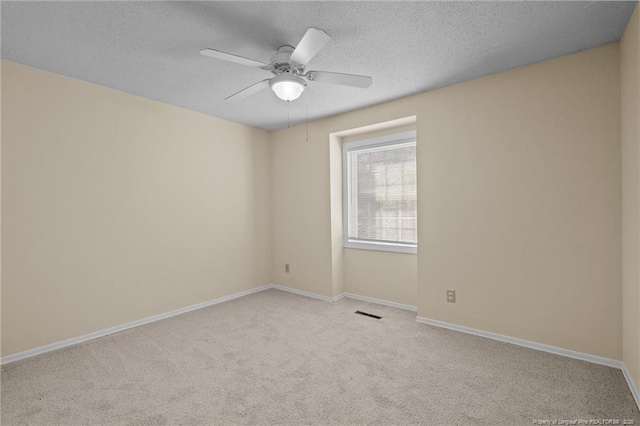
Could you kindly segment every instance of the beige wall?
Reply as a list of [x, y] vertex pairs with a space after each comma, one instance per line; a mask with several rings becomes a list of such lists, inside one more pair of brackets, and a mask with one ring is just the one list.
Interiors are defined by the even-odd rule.
[[621, 77], [622, 99], [622, 191], [623, 279], [622, 295], [623, 305], [623, 359], [635, 383], [636, 387], [640, 389], [640, 9], [637, 5], [635, 11], [627, 27], [621, 42]]
[[344, 252], [344, 268], [346, 292], [404, 304], [416, 307], [417, 301], [417, 276], [418, 256], [411, 254], [352, 249], [346, 248]]
[[7, 355], [263, 285], [271, 282], [270, 233], [270, 151], [267, 132], [9, 62], [2, 61], [2, 355]]
[[2, 162], [1, 158], [2, 144], [2, 114], [1, 109], [2, 101], [1, 103], [2, 83], [1, 85], [2, 77], [2, 66], [0, 66], [0, 357], [2, 353], [2, 341], [1, 337], [2, 323], [1, 317], [2, 319], [2, 243], [1, 245], [2, 237], [2, 196], [2, 177]]
[[346, 285], [345, 276], [345, 261], [343, 243], [343, 193], [342, 189], [343, 179], [342, 154], [342, 138], [334, 134], [329, 136], [329, 147], [330, 157], [329, 161], [330, 173], [330, 196], [331, 226], [332, 280], [332, 295], [336, 296], [345, 292]]
[[[621, 223], [620, 108], [619, 45], [613, 44], [434, 91], [425, 96], [417, 126], [421, 140], [418, 148], [419, 176], [419, 238], [428, 255], [419, 257], [419, 315], [448, 322], [610, 358], [621, 359]], [[457, 303], [446, 303], [446, 289], [456, 289]]]
[[[329, 151], [328, 134], [324, 135], [316, 132], [314, 124], [309, 123], [309, 142], [306, 141], [304, 125], [271, 133], [272, 175], [272, 277], [274, 283], [316, 293], [329, 297], [333, 296], [332, 241], [330, 200]], [[284, 264], [290, 264], [290, 272], [286, 274]]]
[[[330, 296], [332, 292], [332, 256], [329, 134], [417, 114], [419, 215], [418, 294], [418, 315], [601, 356], [621, 359], [621, 236], [620, 87], [619, 44], [613, 44], [314, 122], [309, 124], [309, 142], [305, 142], [303, 125], [271, 133], [273, 162], [273, 279], [277, 283]], [[445, 303], [445, 289], [457, 290], [457, 304]], [[283, 263], [292, 264], [292, 273], [284, 274]], [[388, 299], [405, 297], [388, 292]], [[350, 289], [349, 278], [345, 272], [345, 288]]]

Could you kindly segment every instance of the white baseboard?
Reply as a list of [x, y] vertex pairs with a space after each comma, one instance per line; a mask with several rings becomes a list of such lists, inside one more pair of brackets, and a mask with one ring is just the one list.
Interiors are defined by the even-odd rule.
[[500, 341], [538, 350], [568, 357], [611, 367], [622, 369], [624, 365], [622, 361], [579, 352], [557, 347], [498, 334], [468, 327], [417, 316], [416, 321], [418, 322], [465, 333]]
[[46, 345], [0, 358], [0, 364], [5, 364], [24, 359], [94, 339], [164, 319], [217, 304], [232, 300], [271, 288], [271, 284], [263, 286], [200, 303], [138, 320], [87, 334]]
[[346, 297], [352, 299], [383, 305], [406, 310], [410, 311], [417, 312], [417, 307], [396, 302], [389, 301], [351, 293], [345, 292], [332, 297], [322, 295], [276, 284], [271, 284], [270, 287], [279, 290], [299, 295], [330, 302], [336, 302]]
[[417, 306], [408, 305], [396, 302], [388, 301], [380, 299], [355, 294], [351, 293], [343, 293], [342, 295], [345, 297], [357, 300], [378, 304], [392, 307], [410, 311], [417, 312]]
[[623, 366], [622, 371], [626, 381], [634, 398], [639, 410], [640, 410], [640, 393], [634, 382], [626, 365], [623, 364]]
[[270, 287], [276, 289], [287, 292], [329, 302], [336, 302], [346, 297], [352, 299], [383, 305], [406, 310], [417, 312], [417, 307], [396, 302], [389, 301], [351, 293], [345, 292], [332, 297], [322, 295], [275, 284], [271, 284]]
[[336, 302], [344, 298], [347, 295], [344, 293], [342, 293], [338, 295], [333, 297], [332, 300], [334, 302]]
[[271, 284], [269, 288], [272, 288], [291, 293], [295, 294], [325, 301], [329, 302], [333, 302], [341, 299], [343, 295], [339, 295], [335, 297], [331, 297], [318, 294], [289, 287], [279, 285], [275, 284]]

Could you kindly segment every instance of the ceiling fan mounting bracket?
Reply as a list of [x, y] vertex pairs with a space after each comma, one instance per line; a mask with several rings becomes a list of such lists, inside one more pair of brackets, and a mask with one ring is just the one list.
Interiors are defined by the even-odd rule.
[[285, 73], [297, 75], [303, 75], [303, 68], [289, 59], [294, 50], [294, 47], [289, 45], [284, 45], [279, 47], [276, 54], [270, 58], [270, 68], [272, 72], [276, 75], [284, 74]]
[[289, 63], [275, 63], [277, 64], [272, 64], [271, 68], [272, 72], [276, 75], [285, 74], [291, 74], [301, 76], [305, 75], [301, 71], [295, 64]]

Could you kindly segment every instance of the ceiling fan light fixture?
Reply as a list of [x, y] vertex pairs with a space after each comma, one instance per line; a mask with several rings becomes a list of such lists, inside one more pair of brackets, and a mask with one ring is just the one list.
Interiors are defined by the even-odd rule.
[[282, 74], [271, 79], [269, 84], [274, 93], [281, 99], [287, 102], [293, 101], [300, 97], [306, 85], [303, 79], [293, 75]]

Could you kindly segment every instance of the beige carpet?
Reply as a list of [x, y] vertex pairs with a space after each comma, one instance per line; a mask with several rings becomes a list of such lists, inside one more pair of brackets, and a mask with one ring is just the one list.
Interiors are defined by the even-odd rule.
[[[640, 426], [640, 415], [619, 370], [417, 323], [414, 313], [347, 299], [332, 304], [270, 289], [256, 294], [1, 367], [1, 425], [90, 425], [94, 424], [135, 425], [336, 424], [532, 425], [534, 420], [575, 419], [630, 419]], [[382, 321], [355, 314], [358, 309], [383, 316]]]

